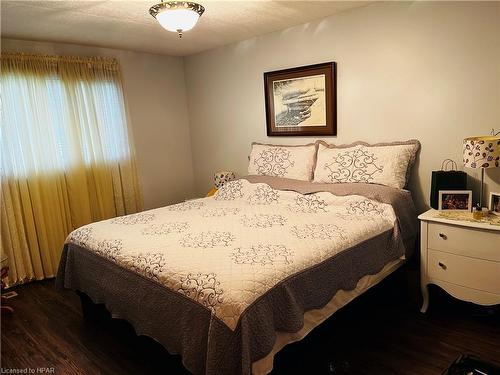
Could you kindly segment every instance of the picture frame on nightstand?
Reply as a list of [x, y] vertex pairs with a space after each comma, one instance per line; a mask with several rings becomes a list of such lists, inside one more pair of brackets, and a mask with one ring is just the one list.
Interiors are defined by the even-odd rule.
[[489, 202], [489, 206], [488, 207], [491, 212], [492, 213], [496, 215], [500, 215], [500, 193], [496, 192], [490, 192]]
[[439, 190], [438, 209], [441, 211], [454, 211], [471, 212], [472, 208], [472, 190]]

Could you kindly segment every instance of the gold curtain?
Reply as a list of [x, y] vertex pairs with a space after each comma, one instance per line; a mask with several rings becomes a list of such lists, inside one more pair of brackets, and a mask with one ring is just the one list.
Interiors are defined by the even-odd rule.
[[140, 211], [143, 205], [138, 182], [134, 155], [124, 102], [119, 65], [115, 59], [44, 56], [1, 53], [1, 118], [0, 137], [1, 159], [1, 255], [8, 258], [10, 285], [31, 280], [55, 276], [63, 244], [67, 235], [74, 229], [91, 222]]

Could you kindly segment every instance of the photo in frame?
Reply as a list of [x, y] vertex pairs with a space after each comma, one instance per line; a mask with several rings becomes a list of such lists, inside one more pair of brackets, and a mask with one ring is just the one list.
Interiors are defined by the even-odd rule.
[[439, 190], [439, 202], [438, 206], [440, 211], [456, 211], [471, 212], [472, 208], [472, 190]]
[[488, 207], [491, 212], [496, 215], [500, 215], [500, 192], [490, 192], [489, 206]]
[[320, 64], [299, 67], [264, 73], [265, 102], [266, 110], [267, 136], [331, 136], [337, 134], [336, 113], [336, 62], [329, 62]]

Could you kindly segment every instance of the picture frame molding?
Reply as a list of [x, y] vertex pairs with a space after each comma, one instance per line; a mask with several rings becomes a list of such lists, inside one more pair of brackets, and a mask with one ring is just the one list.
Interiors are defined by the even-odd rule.
[[[458, 212], [471, 212], [472, 210], [472, 190], [439, 190], [438, 195], [438, 209], [439, 211]], [[444, 194], [468, 194], [468, 208], [466, 209], [443, 209], [442, 206], [442, 198]]]
[[[336, 62], [327, 62], [272, 71], [264, 72], [264, 86], [267, 136], [337, 136], [337, 97], [336, 93], [337, 89]], [[303, 77], [315, 75], [309, 71], [322, 69], [330, 69], [331, 76], [325, 75], [325, 99], [326, 121], [326, 126], [307, 126], [303, 127], [297, 126], [297, 129], [283, 127], [283, 130], [278, 131], [274, 125], [274, 104], [271, 87], [272, 82], [279, 80], [286, 79], [300, 78], [303, 72]], [[289, 75], [297, 75], [292, 77]]]

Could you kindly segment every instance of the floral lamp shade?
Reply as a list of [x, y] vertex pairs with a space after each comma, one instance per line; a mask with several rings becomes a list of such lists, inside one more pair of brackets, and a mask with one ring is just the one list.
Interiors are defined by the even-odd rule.
[[231, 171], [219, 171], [214, 174], [214, 183], [216, 188], [218, 189], [225, 184], [225, 183], [235, 179], [235, 173]]
[[464, 139], [463, 144], [463, 162], [465, 167], [472, 168], [481, 168], [483, 169], [499, 167], [500, 165], [500, 137], [496, 136], [482, 136], [480, 137], [472, 137]]
[[483, 206], [484, 174], [484, 170], [488, 168], [500, 167], [500, 137], [496, 136], [481, 136], [479, 137], [472, 137], [464, 139], [463, 144], [463, 162], [465, 167], [476, 169], [481, 169], [481, 185], [479, 205], [478, 204], [480, 211]]

